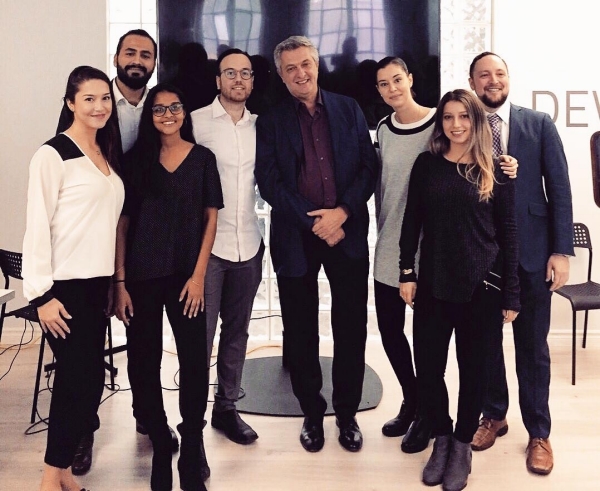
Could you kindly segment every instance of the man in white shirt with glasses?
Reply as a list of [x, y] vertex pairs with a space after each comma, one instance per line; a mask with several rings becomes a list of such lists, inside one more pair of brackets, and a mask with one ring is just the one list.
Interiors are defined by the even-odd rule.
[[256, 139], [255, 122], [257, 116], [251, 114], [244, 105], [252, 91], [254, 78], [249, 54], [238, 49], [228, 49], [220, 55], [217, 61], [218, 71], [216, 83], [220, 93], [210, 105], [191, 112], [195, 141], [209, 148], [216, 156], [224, 198], [224, 208], [219, 210], [216, 237], [205, 276], [205, 302], [209, 364], [219, 314], [221, 318], [221, 328], [217, 359], [218, 384], [210, 425], [224, 432], [229, 439], [239, 444], [250, 444], [258, 438], [257, 433], [239, 417], [235, 405], [239, 395], [248, 337], [248, 328], [254, 299], [262, 277], [262, 262], [264, 247], [255, 210], [256, 188], [254, 174]]

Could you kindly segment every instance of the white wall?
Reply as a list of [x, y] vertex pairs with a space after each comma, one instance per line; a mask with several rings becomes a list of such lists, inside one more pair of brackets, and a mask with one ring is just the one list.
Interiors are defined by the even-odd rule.
[[2, 99], [0, 122], [0, 248], [21, 251], [24, 231], [28, 169], [29, 160], [38, 147], [54, 135], [68, 74], [77, 65], [88, 64], [106, 71], [107, 49], [107, 15], [106, 0], [0, 0], [0, 92]]

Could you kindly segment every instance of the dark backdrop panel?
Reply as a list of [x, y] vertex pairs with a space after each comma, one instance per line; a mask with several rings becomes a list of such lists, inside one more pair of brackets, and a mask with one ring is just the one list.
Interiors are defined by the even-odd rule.
[[326, 89], [353, 97], [359, 102], [372, 128], [391, 109], [383, 103], [375, 88], [375, 62], [387, 55], [397, 55], [404, 59], [413, 75], [417, 101], [427, 106], [436, 106], [440, 96], [439, 66], [440, 14], [439, 0], [322, 0], [317, 2], [309, 0], [158, 0], [159, 62], [159, 81], [176, 81], [188, 94], [193, 109], [210, 103], [216, 94], [214, 61], [223, 48], [234, 47], [248, 51], [252, 55], [255, 74], [255, 88], [248, 107], [258, 114], [285, 94], [286, 90], [275, 70], [272, 53], [278, 43], [291, 35], [306, 35], [314, 41], [321, 54], [319, 84]]

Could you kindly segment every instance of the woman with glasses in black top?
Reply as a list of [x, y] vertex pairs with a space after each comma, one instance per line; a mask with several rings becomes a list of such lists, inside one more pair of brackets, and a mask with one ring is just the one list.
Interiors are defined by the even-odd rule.
[[174, 334], [180, 367], [179, 406], [183, 422], [177, 427], [182, 437], [178, 465], [181, 489], [188, 491], [205, 489], [203, 482], [210, 474], [205, 455], [202, 435], [208, 392], [208, 372], [206, 364], [206, 323], [204, 311], [204, 278], [216, 231], [217, 210], [224, 205], [214, 153], [202, 146], [193, 144], [191, 124], [180, 89], [166, 84], [160, 84], [149, 91], [142, 113], [138, 139], [125, 159], [126, 197], [124, 209], [118, 226], [116, 270], [114, 276], [116, 316], [127, 325], [128, 369], [135, 412], [146, 427], [153, 445], [151, 489], [157, 491], [172, 490], [171, 438], [163, 403], [160, 370], [162, 353], [163, 313], [165, 309]]

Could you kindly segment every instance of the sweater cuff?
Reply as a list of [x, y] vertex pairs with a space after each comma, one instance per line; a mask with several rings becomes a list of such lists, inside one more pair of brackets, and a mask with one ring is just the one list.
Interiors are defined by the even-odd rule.
[[400, 283], [417, 282], [417, 275], [414, 271], [408, 274], [401, 273], [400, 278]]
[[47, 303], [54, 298], [54, 296], [51, 291], [48, 291], [39, 297], [35, 298], [30, 301], [30, 304], [37, 308], [42, 306]]

